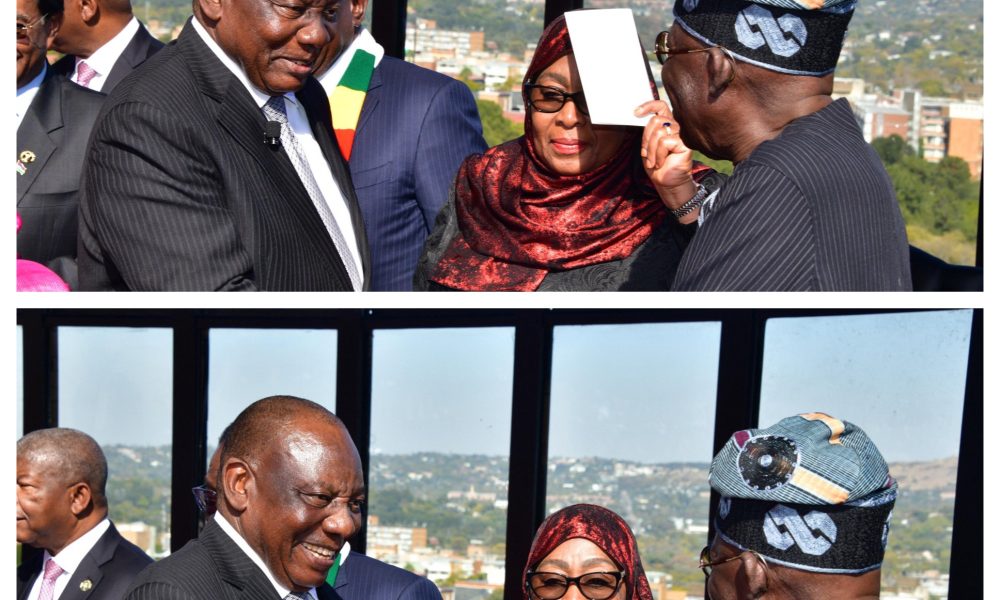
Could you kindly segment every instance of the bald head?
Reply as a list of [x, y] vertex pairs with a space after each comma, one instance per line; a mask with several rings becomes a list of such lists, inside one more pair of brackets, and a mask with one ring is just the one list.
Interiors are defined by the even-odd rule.
[[107, 462], [103, 451], [94, 439], [85, 433], [71, 428], [50, 428], [35, 431], [23, 436], [17, 443], [17, 459], [26, 461], [45, 471], [54, 482], [66, 486], [81, 482], [86, 483], [90, 488], [95, 506], [106, 508], [107, 504], [105, 491], [108, 474]]
[[293, 424], [302, 418], [328, 423], [342, 429], [342, 421], [324, 407], [312, 401], [292, 396], [272, 396], [256, 401], [245, 409], [227, 428], [220, 440], [222, 449], [220, 463], [225, 464], [228, 459], [235, 457], [246, 461], [252, 465], [258, 463], [263, 453], [285, 438]]

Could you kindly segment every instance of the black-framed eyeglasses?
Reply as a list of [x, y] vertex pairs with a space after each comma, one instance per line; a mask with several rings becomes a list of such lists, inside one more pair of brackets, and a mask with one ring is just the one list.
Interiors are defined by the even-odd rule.
[[30, 30], [44, 23], [48, 15], [41, 15], [40, 17], [29, 23], [17, 22], [17, 39], [23, 39], [27, 37]]
[[624, 571], [610, 572], [597, 572], [585, 573], [575, 577], [569, 577], [561, 573], [528, 571], [527, 575], [526, 586], [536, 597], [542, 600], [557, 600], [566, 594], [570, 585], [575, 584], [582, 595], [589, 600], [606, 600], [615, 595], [619, 588], [625, 575]]
[[572, 100], [579, 111], [583, 114], [589, 116], [585, 95], [582, 90], [574, 93], [568, 93], [558, 88], [530, 83], [524, 86], [525, 94], [528, 103], [536, 110], [543, 113], [554, 113], [560, 111], [568, 100]]
[[660, 64], [663, 65], [671, 55], [685, 54], [710, 51], [716, 48], [721, 49], [731, 60], [733, 57], [729, 50], [721, 46], [713, 46], [701, 48], [677, 50], [668, 48], [669, 38], [669, 31], [661, 31], [657, 36], [655, 42], [654, 51]]
[[[711, 561], [710, 554], [710, 546], [705, 546], [702, 550], [699, 557], [699, 566], [707, 578], [711, 575], [712, 568], [738, 559], [742, 556], [743, 552], [737, 554], [733, 556], [715, 561]], [[753, 550], [745, 550], [756, 558], [766, 570], [768, 565], [765, 560], [760, 554]]]
[[217, 492], [205, 485], [200, 485], [192, 488], [192, 491], [196, 504], [201, 512], [207, 516], [213, 515], [217, 509]]

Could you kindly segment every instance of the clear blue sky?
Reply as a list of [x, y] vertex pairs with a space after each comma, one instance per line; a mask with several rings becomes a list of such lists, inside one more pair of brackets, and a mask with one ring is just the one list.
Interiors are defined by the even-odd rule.
[[[761, 423], [768, 424], [796, 412], [822, 410], [863, 426], [891, 461], [940, 458], [957, 454], [972, 311], [945, 311], [867, 316], [781, 319], [768, 322], [762, 393]], [[555, 334], [550, 443], [550, 456], [600, 456], [648, 462], [709, 461], [720, 328], [717, 323], [558, 327]], [[388, 330], [375, 333], [373, 387], [373, 452], [404, 453], [420, 451], [507, 454], [509, 446], [513, 328], [431, 330]], [[103, 443], [155, 445], [170, 443], [171, 330], [67, 328], [60, 330], [60, 423], [86, 430]], [[215, 330], [210, 339], [211, 356], [209, 436], [213, 440], [247, 402], [273, 393], [291, 393], [334, 407], [336, 331]]]

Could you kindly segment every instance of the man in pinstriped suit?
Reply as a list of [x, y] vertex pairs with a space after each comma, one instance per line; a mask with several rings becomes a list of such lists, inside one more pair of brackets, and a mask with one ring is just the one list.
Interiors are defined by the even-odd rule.
[[[468, 155], [486, 150], [480, 118], [473, 96], [466, 85], [449, 77], [387, 55], [362, 24], [368, 0], [343, 0], [334, 40], [328, 45], [315, 75], [330, 97], [341, 150], [348, 162], [364, 220], [372, 255], [372, 291], [412, 291], [415, 267], [440, 209], [444, 205], [461, 163]], [[375, 60], [361, 68], [360, 53], [367, 53]], [[353, 130], [353, 144], [345, 140], [345, 126]], [[342, 82], [355, 82], [359, 90], [348, 89]]]
[[197, 539], [187, 543], [182, 549], [142, 572], [126, 595], [127, 600], [233, 599], [258, 600], [337, 600], [337, 593], [324, 582], [337, 554], [361, 526], [364, 485], [360, 458], [347, 430], [337, 417], [315, 402], [288, 396], [274, 396], [258, 400], [242, 411], [228, 429], [219, 459], [217, 512], [209, 520]]
[[329, 107], [320, 85], [310, 76], [320, 51], [329, 41], [337, 13], [334, 0], [196, 0], [192, 18], [174, 43], [150, 59], [115, 88], [105, 105], [92, 136], [84, 170], [78, 262], [82, 290], [363, 290], [368, 286], [369, 256], [363, 222], [347, 169], [333, 138]]
[[716, 192], [699, 191], [690, 202], [701, 205], [698, 230], [685, 251], [674, 281], [674, 290], [805, 291], [903, 291], [912, 289], [906, 232], [891, 181], [875, 151], [867, 144], [846, 99], [832, 100], [833, 74], [856, 0], [676, 0], [672, 29], [659, 35], [656, 50], [662, 64], [662, 78], [684, 143], [675, 148], [686, 152], [685, 146], [734, 163], [733, 176]]

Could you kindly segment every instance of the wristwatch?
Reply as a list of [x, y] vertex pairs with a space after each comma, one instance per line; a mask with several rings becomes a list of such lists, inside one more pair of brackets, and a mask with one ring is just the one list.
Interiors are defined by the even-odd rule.
[[706, 187], [700, 184], [697, 184], [697, 190], [694, 196], [693, 196], [680, 207], [671, 211], [674, 217], [679, 219], [689, 214], [700, 207], [709, 196], [710, 192]]

